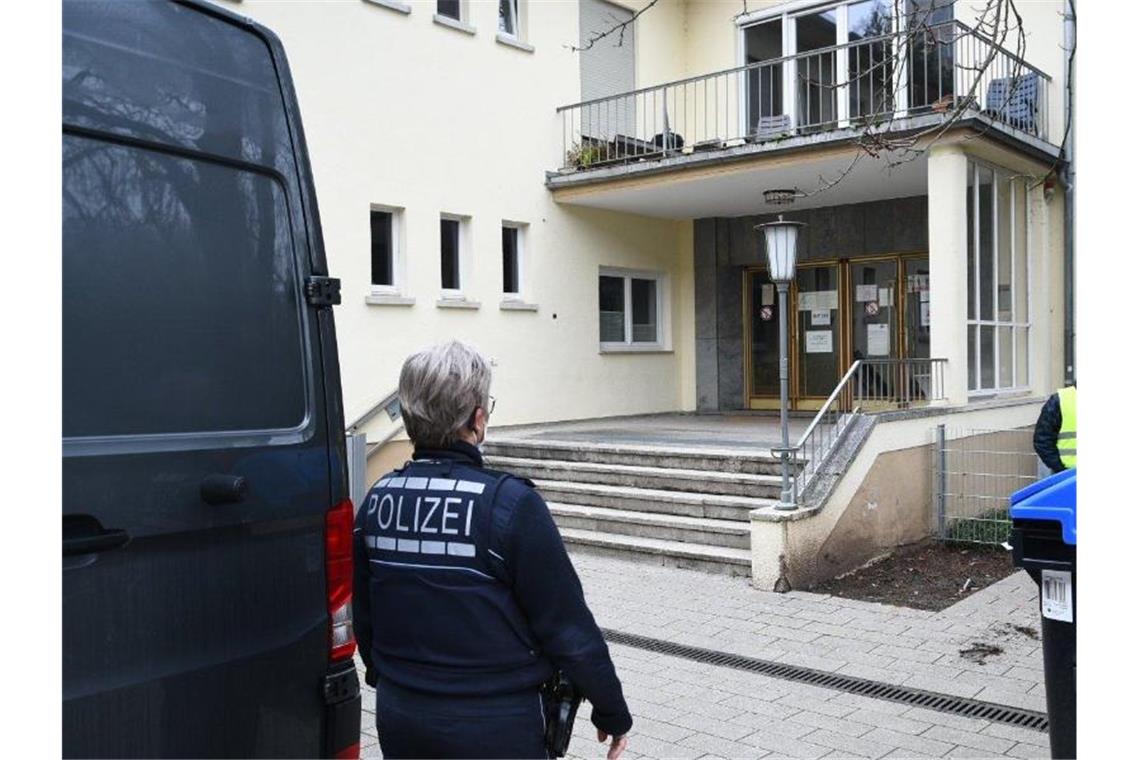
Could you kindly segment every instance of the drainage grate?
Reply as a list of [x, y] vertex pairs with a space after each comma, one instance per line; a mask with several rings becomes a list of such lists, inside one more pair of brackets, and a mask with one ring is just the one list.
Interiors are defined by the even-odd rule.
[[607, 629], [602, 629], [606, 640], [613, 643], [705, 663], [758, 673], [763, 675], [837, 690], [858, 695], [891, 701], [971, 718], [976, 718], [1044, 732], [1048, 730], [1048, 717], [1043, 713], [838, 674], [675, 643], [663, 640]]

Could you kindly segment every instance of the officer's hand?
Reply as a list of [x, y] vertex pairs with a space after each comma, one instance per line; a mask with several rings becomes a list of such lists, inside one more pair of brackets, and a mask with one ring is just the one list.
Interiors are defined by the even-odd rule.
[[[611, 743], [607, 756], [607, 760], [618, 760], [628, 744], [628, 739], [626, 735], [613, 737]], [[611, 737], [599, 728], [597, 732], [599, 742], [604, 742]]]

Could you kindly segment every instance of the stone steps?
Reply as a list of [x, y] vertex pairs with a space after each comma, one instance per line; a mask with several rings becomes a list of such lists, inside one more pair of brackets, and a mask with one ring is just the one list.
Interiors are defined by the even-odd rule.
[[549, 508], [559, 528], [604, 533], [616, 536], [629, 536], [675, 542], [748, 550], [750, 546], [750, 533], [748, 524], [737, 521], [698, 518], [559, 503], [548, 503]]
[[782, 480], [775, 475], [631, 465], [493, 456], [486, 459], [490, 467], [518, 474], [536, 481], [567, 481], [668, 491], [700, 492], [708, 494], [778, 499]]
[[569, 550], [654, 564], [740, 576], [748, 576], [751, 571], [751, 555], [749, 550], [632, 536], [620, 535], [574, 528], [560, 528], [563, 539]]
[[567, 481], [540, 481], [534, 481], [536, 487], [547, 501], [584, 506], [603, 507], [620, 510], [748, 522], [750, 510], [770, 506], [775, 503], [774, 499], [734, 496], [605, 485]]
[[780, 475], [780, 462], [766, 450], [753, 452], [736, 449], [694, 448], [539, 440], [519, 438], [501, 438], [485, 442], [484, 449], [486, 456], [497, 458], [556, 460], [562, 462], [583, 462], [597, 464], [735, 473]]

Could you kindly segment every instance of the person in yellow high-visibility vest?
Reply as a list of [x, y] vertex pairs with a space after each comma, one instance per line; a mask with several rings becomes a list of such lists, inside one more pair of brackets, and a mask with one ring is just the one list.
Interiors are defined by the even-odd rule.
[[1077, 454], [1076, 389], [1075, 385], [1062, 388], [1050, 396], [1041, 409], [1034, 432], [1034, 447], [1042, 462], [1054, 473], [1077, 467]]

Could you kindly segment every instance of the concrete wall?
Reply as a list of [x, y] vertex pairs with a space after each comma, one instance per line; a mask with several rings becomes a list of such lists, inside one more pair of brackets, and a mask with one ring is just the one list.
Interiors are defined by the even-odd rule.
[[[757, 509], [752, 518], [753, 585], [770, 590], [786, 582], [792, 588], [803, 588], [847, 572], [892, 549], [930, 535], [932, 528], [932, 474], [934, 430], [939, 423], [947, 424], [950, 441], [978, 430], [1008, 430], [1024, 428], [1035, 423], [1043, 399], [1035, 398], [1017, 402], [975, 404], [934, 414], [924, 413], [908, 418], [877, 422], [833, 489], [820, 506], [791, 515]], [[1021, 481], [1009, 478], [1011, 487]]]
[[[412, 2], [408, 15], [362, 0], [329, 3], [250, 1], [226, 4], [273, 29], [283, 39], [298, 92], [314, 174], [331, 274], [341, 278], [343, 302], [336, 311], [346, 417], [353, 418], [394, 388], [405, 355], [428, 343], [454, 337], [474, 343], [495, 361], [496, 424], [676, 410], [693, 403], [691, 224], [558, 206], [544, 185], [544, 170], [560, 165], [561, 129], [555, 107], [578, 101], [580, 86], [578, 58], [565, 47], [578, 41], [577, 3], [526, 2], [528, 52], [497, 42], [497, 2], [468, 2], [470, 34], [433, 22], [434, 2]], [[599, 354], [597, 275], [600, 265], [655, 270], [669, 275], [672, 307], [670, 350], [661, 353]], [[407, 280], [402, 295], [414, 299], [414, 306], [370, 305], [370, 203], [402, 208]], [[470, 273], [465, 274], [465, 297], [480, 304], [479, 309], [440, 309], [439, 214], [469, 216]], [[638, 36], [639, 81], [677, 76], [681, 3], [666, 0]], [[524, 296], [538, 311], [501, 311], [501, 221], [526, 223]]]
[[[764, 265], [761, 241], [753, 226], [775, 220], [775, 214], [749, 217], [705, 219], [695, 221], [694, 252], [696, 291], [697, 392], [696, 407], [700, 410], [731, 410], [747, 408], [745, 379], [743, 279], [745, 268]], [[851, 259], [882, 254], [926, 251], [927, 243], [927, 199], [923, 196], [787, 212], [784, 219], [807, 222], [800, 250], [800, 261]]]

